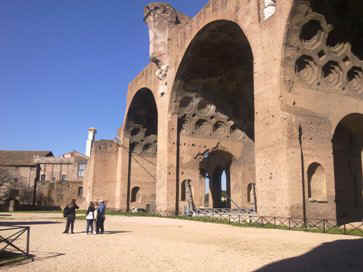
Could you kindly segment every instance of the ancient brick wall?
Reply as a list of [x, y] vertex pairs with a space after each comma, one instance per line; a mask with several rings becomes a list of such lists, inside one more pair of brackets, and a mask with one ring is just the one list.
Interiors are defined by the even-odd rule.
[[93, 193], [89, 201], [105, 200], [107, 206], [114, 207], [115, 205], [115, 192], [116, 178], [117, 158], [117, 154], [118, 148], [116, 144], [112, 141], [101, 140], [95, 142], [93, 148], [94, 159], [95, 159], [93, 172]]
[[[271, 0], [247, 1], [210, 0], [193, 19], [183, 15], [167, 4], [153, 3], [145, 7], [145, 20], [150, 30], [150, 64], [130, 83], [127, 98], [127, 113], [118, 136], [125, 150], [118, 149], [117, 163], [105, 159], [97, 166], [97, 159], [93, 158], [92, 175], [108, 170], [116, 174], [116, 206], [126, 207], [129, 146], [133, 146], [132, 128], [148, 130], [134, 102], [149, 91], [152, 95], [157, 114], [157, 133], [153, 132], [157, 141], [155, 203], [158, 212], [171, 214], [180, 212], [186, 204], [181, 194], [183, 181], [190, 180], [195, 206], [203, 206], [205, 187], [201, 161], [206, 161], [209, 151], [228, 164], [216, 165], [228, 173], [230, 197], [243, 207], [253, 207], [255, 200], [251, 201], [251, 188], [256, 188], [257, 210], [260, 215], [334, 218], [341, 214], [350, 214], [349, 209], [356, 211], [352, 213], [359, 216], [361, 208], [361, 181], [362, 155], [357, 150], [361, 147], [363, 102], [362, 97], [362, 59], [361, 47], [352, 30], [344, 32], [346, 22], [359, 26], [358, 17], [361, 4], [353, 1], [275, 1]], [[338, 176], [348, 172], [347, 167], [339, 167], [337, 162], [343, 158], [338, 154], [342, 143], [349, 152], [347, 159], [354, 168], [349, 189], [340, 189], [342, 181]], [[344, 143], [346, 135], [352, 135], [354, 143]], [[104, 188], [93, 186], [94, 190], [106, 193]], [[355, 201], [348, 201], [348, 190]], [[335, 137], [336, 131], [344, 136]], [[132, 168], [137, 174], [142, 170]]]
[[2, 166], [1, 170], [6, 172], [6, 176], [12, 181], [10, 186], [8, 187], [8, 191], [5, 195], [10, 199], [18, 200], [20, 204], [27, 205], [32, 205], [34, 196], [35, 184], [37, 176], [38, 167], [34, 166]]

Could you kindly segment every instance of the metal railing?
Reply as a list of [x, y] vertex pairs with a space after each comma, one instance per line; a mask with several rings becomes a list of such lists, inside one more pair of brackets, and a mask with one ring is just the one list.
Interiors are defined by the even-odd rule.
[[296, 230], [316, 232], [336, 234], [356, 235], [363, 236], [363, 219], [352, 222], [339, 224], [336, 222], [343, 222], [343, 220], [331, 219], [306, 219], [290, 217], [266, 216], [260, 216], [254, 213], [253, 209], [248, 209], [243, 213], [238, 213], [232, 209], [197, 209], [193, 215], [194, 217], [209, 217], [215, 220], [230, 224], [252, 226], [268, 228], [273, 228], [289, 230]]
[[224, 215], [245, 214], [251, 214], [255, 213], [254, 209], [250, 208], [197, 208], [192, 212], [194, 212], [194, 216], [205, 216]]
[[[14, 253], [17, 253], [22, 255], [26, 257], [30, 257], [29, 251], [30, 243], [30, 227], [28, 226], [1, 226], [0, 229], [0, 254], [5, 252], [6, 249], [10, 250]], [[20, 241], [22, 241], [24, 245], [19, 245]]]

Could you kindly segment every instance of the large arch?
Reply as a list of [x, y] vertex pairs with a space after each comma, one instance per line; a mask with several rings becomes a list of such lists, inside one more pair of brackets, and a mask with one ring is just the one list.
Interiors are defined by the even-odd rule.
[[[281, 98], [283, 109], [287, 112], [288, 130], [293, 131], [288, 140], [290, 150], [295, 149], [294, 153], [290, 152], [289, 169], [289, 179], [298, 181], [291, 184], [289, 190], [291, 215], [305, 218], [321, 218], [338, 219], [347, 213], [337, 198], [344, 198], [342, 193], [337, 188], [341, 182], [339, 178], [338, 156], [331, 156], [337, 146], [331, 144], [332, 138], [336, 138], [334, 128], [343, 117], [352, 112], [362, 112], [363, 86], [363, 44], [361, 39], [363, 26], [361, 19], [363, 14], [363, 2], [350, 0], [296, 0], [291, 2], [291, 9], [287, 20], [285, 37], [283, 41], [282, 64]], [[321, 191], [317, 198], [314, 197], [314, 189]], [[314, 188], [320, 181], [322, 187]], [[317, 162], [320, 167], [310, 163]]]
[[363, 202], [362, 198], [363, 184], [362, 173], [363, 163], [362, 159], [363, 143], [363, 114], [355, 113], [356, 114], [351, 114], [342, 119], [336, 128], [333, 139], [334, 172], [335, 180], [335, 194], [337, 221], [340, 223], [355, 221], [363, 219]]
[[[233, 171], [229, 173], [231, 190], [230, 195], [234, 204], [243, 206], [242, 196], [248, 183], [255, 182], [254, 125], [253, 55], [249, 41], [238, 24], [227, 20], [218, 20], [207, 24], [193, 38], [184, 55], [177, 71], [171, 96], [170, 113], [177, 115], [177, 136], [176, 147], [177, 192], [176, 207], [177, 213], [183, 203], [178, 203], [179, 177], [191, 179], [196, 206], [203, 206], [204, 200], [204, 182], [205, 178], [200, 172], [199, 161], [203, 159], [204, 154], [219, 151], [231, 152], [234, 163], [238, 162], [240, 167], [233, 167]], [[245, 182], [246, 186], [242, 186]]]
[[[123, 134], [126, 140], [123, 147], [128, 155], [127, 175], [126, 211], [135, 207], [140, 208], [155, 209], [156, 185], [156, 165], [157, 143], [158, 121], [158, 112], [157, 107], [153, 93], [147, 88], [142, 88], [136, 92], [130, 103], [126, 117]], [[130, 188], [142, 188], [143, 194], [141, 201], [132, 201], [135, 194]]]

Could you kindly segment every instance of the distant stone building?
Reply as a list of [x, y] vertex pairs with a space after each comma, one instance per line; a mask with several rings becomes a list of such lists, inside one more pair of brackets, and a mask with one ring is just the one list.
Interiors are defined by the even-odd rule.
[[37, 181], [40, 175], [40, 165], [33, 160], [37, 157], [42, 157], [46, 158], [53, 157], [53, 153], [50, 151], [0, 151], [0, 205], [5, 203], [11, 199], [16, 199], [25, 205], [31, 205], [35, 203], [35, 194]]
[[87, 164], [88, 157], [76, 151], [66, 153], [60, 157], [39, 157], [35, 158], [35, 162], [40, 166], [39, 180], [36, 196], [36, 204], [42, 206], [59, 206], [63, 207], [73, 199], [81, 199], [83, 194], [82, 181]]
[[18, 206], [46, 206], [50, 207], [63, 206], [73, 198], [82, 199], [82, 180], [87, 164], [88, 157], [80, 153], [75, 151], [67, 153], [60, 157], [55, 157], [51, 151], [0, 151], [0, 206], [6, 206], [10, 200], [15, 200]]

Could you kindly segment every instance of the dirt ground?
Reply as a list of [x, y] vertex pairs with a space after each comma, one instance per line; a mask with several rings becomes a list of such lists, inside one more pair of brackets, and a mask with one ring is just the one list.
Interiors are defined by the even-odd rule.
[[105, 223], [106, 234], [101, 235], [85, 235], [85, 222], [80, 220], [76, 221], [75, 234], [62, 234], [64, 227], [64, 219], [58, 214], [44, 214], [17, 213], [10, 217], [0, 217], [0, 224], [5, 221], [18, 222], [24, 225], [29, 224], [31, 228], [31, 253], [35, 255], [35, 261], [13, 266], [1, 267], [1, 271], [17, 272], [35, 271], [85, 271], [89, 272], [96, 271], [130, 271], [134, 272], [143, 271], [225, 271], [280, 271], [292, 271], [296, 272], [309, 271], [363, 271], [363, 239], [350, 236], [320, 234], [290, 231], [237, 227], [226, 225], [188, 221], [173, 219], [138, 217], [108, 216]]

